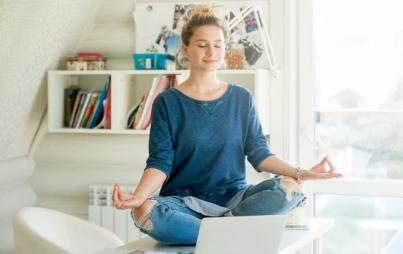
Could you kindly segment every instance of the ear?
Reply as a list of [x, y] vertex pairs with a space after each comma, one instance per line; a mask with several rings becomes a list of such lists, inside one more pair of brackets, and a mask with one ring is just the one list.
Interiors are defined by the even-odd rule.
[[188, 54], [188, 46], [187, 46], [183, 44], [181, 46], [182, 55], [187, 58]]

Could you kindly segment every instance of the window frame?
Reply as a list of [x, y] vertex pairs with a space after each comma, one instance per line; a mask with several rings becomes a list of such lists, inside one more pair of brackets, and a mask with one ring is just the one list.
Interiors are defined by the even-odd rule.
[[[279, 63], [280, 73], [279, 78], [271, 82], [269, 99], [271, 100], [269, 112], [271, 116], [271, 132], [273, 139], [272, 147], [275, 152], [291, 163], [300, 166], [304, 169], [308, 169], [314, 164], [315, 146], [313, 142], [315, 131], [314, 71], [313, 10], [313, 0], [298, 1], [294, 0], [271, 0], [269, 4], [269, 28], [275, 52]], [[308, 181], [304, 183], [304, 191], [307, 197], [307, 204], [304, 210], [304, 216], [315, 216], [315, 197], [319, 194], [328, 194], [352, 196], [387, 197], [403, 198], [403, 180], [386, 179], [382, 180], [358, 179], [344, 177], [336, 180], [316, 181]], [[314, 245], [305, 248], [301, 253], [320, 253], [320, 246]]]
[[[314, 164], [315, 144], [312, 143], [314, 139], [315, 114], [314, 79], [314, 63], [313, 16], [313, 0], [305, 0], [302, 4], [299, 0], [295, 3], [297, 23], [295, 27], [295, 31], [297, 40], [297, 79], [298, 87], [297, 91], [298, 95], [298, 129], [297, 150], [299, 164], [307, 168]], [[316, 194], [327, 194], [380, 197], [395, 197], [399, 198], [403, 197], [403, 180], [385, 179], [380, 180], [345, 178], [340, 179], [323, 181], [308, 181], [304, 184], [305, 190], [308, 195], [308, 215], [315, 216], [314, 206]]]

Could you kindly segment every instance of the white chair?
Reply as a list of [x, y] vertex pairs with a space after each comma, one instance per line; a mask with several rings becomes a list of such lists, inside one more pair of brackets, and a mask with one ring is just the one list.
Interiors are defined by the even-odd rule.
[[19, 211], [13, 218], [13, 222], [15, 249], [15, 254], [23, 254], [27, 253], [38, 254], [56, 253], [54, 254], [77, 253], [83, 254], [86, 253], [93, 253], [106, 248], [115, 248], [124, 244], [115, 234], [103, 228], [89, 222], [76, 217], [53, 210], [37, 207], [27, 207]]

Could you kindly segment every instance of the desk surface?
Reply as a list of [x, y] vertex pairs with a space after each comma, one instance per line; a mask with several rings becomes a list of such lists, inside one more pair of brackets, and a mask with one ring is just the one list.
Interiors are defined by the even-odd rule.
[[[333, 220], [329, 219], [317, 218], [309, 218], [302, 220], [304, 221], [303, 225], [308, 225], [309, 229], [302, 230], [300, 229], [286, 229], [281, 240], [278, 254], [286, 254], [293, 253], [298, 250], [307, 244], [317, 239], [332, 228], [334, 224]], [[145, 250], [167, 252], [174, 252], [179, 251], [182, 253], [190, 253], [194, 251], [194, 246], [172, 246], [161, 244], [149, 237], [145, 237], [145, 238], [129, 243], [118, 248], [118, 250], [124, 251], [126, 253], [131, 251], [140, 250]]]

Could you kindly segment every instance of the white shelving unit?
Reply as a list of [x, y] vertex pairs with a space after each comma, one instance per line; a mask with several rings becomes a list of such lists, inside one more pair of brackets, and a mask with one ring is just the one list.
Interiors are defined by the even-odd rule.
[[[52, 133], [69, 133], [92, 134], [118, 134], [145, 135], [149, 134], [149, 130], [134, 130], [126, 128], [126, 117], [129, 110], [151, 86], [152, 77], [162, 74], [177, 74], [179, 82], [187, 78], [189, 71], [185, 70], [170, 71], [162, 70], [115, 70], [93, 71], [75, 71], [53, 70], [48, 72], [48, 131]], [[101, 90], [109, 76], [111, 77], [111, 91], [112, 105], [111, 110], [112, 122], [111, 129], [95, 129], [73, 128], [65, 128], [63, 125], [64, 111], [64, 89], [70, 86], [72, 77], [78, 81], [78, 85], [81, 89], [90, 90]], [[267, 69], [258, 69], [256, 70], [219, 70], [218, 73], [219, 78], [226, 81], [239, 84], [251, 91], [255, 98], [260, 118], [265, 135], [269, 133], [269, 104], [268, 100], [269, 90], [269, 74]]]

